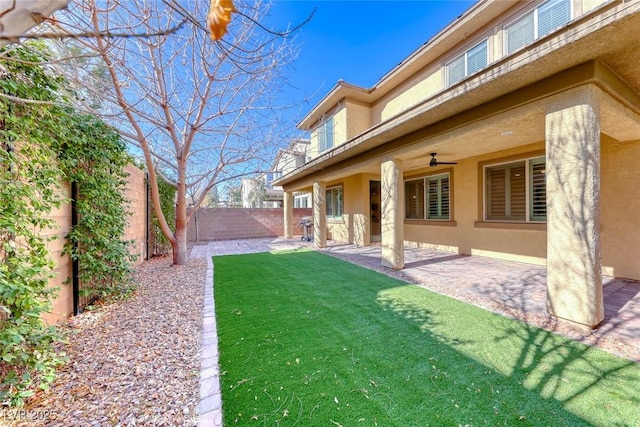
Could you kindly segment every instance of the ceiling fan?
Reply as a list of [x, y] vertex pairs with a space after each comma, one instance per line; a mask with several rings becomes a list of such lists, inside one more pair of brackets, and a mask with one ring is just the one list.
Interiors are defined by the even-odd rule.
[[436, 158], [437, 153], [436, 152], [432, 152], [431, 154], [430, 152], [431, 158], [429, 165], [430, 167], [434, 167], [440, 165], [454, 165], [458, 163], [456, 162], [439, 162]]

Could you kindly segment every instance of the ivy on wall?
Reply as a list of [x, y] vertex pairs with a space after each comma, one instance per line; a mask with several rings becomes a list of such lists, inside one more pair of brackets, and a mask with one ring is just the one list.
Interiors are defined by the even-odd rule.
[[128, 203], [124, 195], [127, 176], [124, 169], [131, 159], [127, 153], [125, 144], [116, 132], [94, 117], [71, 112], [61, 117], [60, 126], [65, 129], [55, 145], [58, 155], [59, 166], [66, 181], [77, 183], [76, 205], [78, 221], [68, 237], [64, 252], [70, 255], [72, 259], [78, 261], [80, 266], [79, 274], [83, 293], [94, 298], [104, 297], [127, 291], [130, 279], [130, 267], [135, 258], [129, 251], [130, 242], [122, 240], [127, 225]]
[[[169, 225], [175, 224], [175, 204], [177, 188], [170, 184], [163, 179], [158, 175], [157, 181], [161, 208]], [[168, 239], [161, 230], [157, 216], [153, 213], [152, 217], [151, 230], [153, 246], [153, 254], [157, 255], [169, 253], [171, 250], [171, 245]]]
[[[51, 348], [51, 344], [61, 338], [55, 329], [45, 325], [40, 316], [49, 310], [53, 289], [47, 289], [54, 265], [48, 255], [46, 238], [41, 237], [41, 232], [53, 226], [53, 222], [44, 216], [53, 208], [60, 205], [62, 198], [56, 192], [59, 176], [51, 144], [54, 134], [48, 129], [55, 128], [55, 113], [51, 107], [16, 102], [0, 97], [1, 136], [0, 147], [0, 374], [0, 403], [18, 404], [34, 393], [33, 387], [47, 388], [54, 377], [55, 367], [63, 361]], [[16, 61], [1, 61], [0, 66], [0, 91], [16, 97], [48, 101], [54, 101], [59, 90], [60, 79], [47, 75], [44, 69]], [[17, 49], [9, 55], [24, 61], [39, 62], [37, 55], [22, 49]], [[41, 141], [37, 145], [26, 141]]]
[[[92, 292], [101, 295], [120, 292], [127, 285], [132, 260], [126, 242], [121, 240], [127, 219], [123, 190], [125, 183], [124, 167], [129, 159], [123, 142], [116, 133], [98, 120], [59, 105], [67, 95], [64, 80], [41, 63], [44, 57], [37, 51], [44, 51], [43, 45], [35, 43], [29, 47], [5, 49], [0, 56], [0, 92], [14, 98], [0, 97], [0, 405], [20, 405], [38, 389], [47, 389], [55, 377], [55, 368], [64, 361], [64, 356], [56, 352], [53, 343], [64, 339], [58, 330], [45, 324], [40, 317], [51, 309], [51, 302], [57, 290], [48, 287], [54, 266], [49, 255], [47, 231], [56, 225], [47, 215], [65, 200], [59, 191], [62, 182], [76, 181], [80, 190], [77, 198], [78, 224], [69, 236], [65, 251], [81, 263], [81, 278]], [[39, 103], [20, 102], [16, 98], [44, 101]]]

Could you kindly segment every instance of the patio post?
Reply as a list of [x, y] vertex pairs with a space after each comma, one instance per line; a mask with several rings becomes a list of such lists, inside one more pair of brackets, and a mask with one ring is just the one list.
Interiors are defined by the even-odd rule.
[[288, 191], [284, 191], [283, 198], [284, 222], [284, 236], [287, 240], [293, 238], [293, 199], [292, 192]]
[[574, 322], [592, 328], [598, 327], [604, 316], [601, 261], [600, 221], [600, 127], [599, 90], [594, 86], [585, 86], [567, 92], [550, 106], [546, 115], [546, 186], [547, 208], [547, 310], [553, 316]]
[[313, 225], [314, 243], [316, 247], [322, 248], [326, 247], [327, 234], [326, 225], [326, 183], [319, 181], [313, 183]]
[[403, 168], [402, 159], [383, 159], [381, 166], [381, 217], [382, 251], [382, 265], [388, 267], [395, 269], [402, 269], [404, 266], [404, 203]]

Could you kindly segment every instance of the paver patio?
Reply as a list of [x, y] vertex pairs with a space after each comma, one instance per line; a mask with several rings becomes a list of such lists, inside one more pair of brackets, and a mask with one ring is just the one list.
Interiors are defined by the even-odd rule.
[[[462, 299], [491, 310], [525, 319], [529, 316], [546, 316], [546, 271], [545, 267], [475, 256], [466, 256], [422, 248], [405, 247], [405, 268], [398, 274], [426, 288]], [[211, 257], [217, 255], [250, 253], [306, 247], [313, 247], [313, 244], [295, 239], [276, 238], [221, 241], [211, 241], [192, 247], [191, 258], [207, 258], [208, 266], [205, 287], [205, 297], [201, 382], [200, 426], [222, 426], [222, 406], [219, 381], [217, 340], [212, 283], [213, 277], [213, 265]], [[605, 317], [597, 332], [598, 337], [619, 340], [634, 348], [640, 348], [640, 282], [610, 277], [603, 277]], [[336, 256], [355, 260], [359, 264], [385, 271], [380, 265], [381, 247], [375, 245], [364, 247], [341, 244], [330, 244], [323, 251]]]

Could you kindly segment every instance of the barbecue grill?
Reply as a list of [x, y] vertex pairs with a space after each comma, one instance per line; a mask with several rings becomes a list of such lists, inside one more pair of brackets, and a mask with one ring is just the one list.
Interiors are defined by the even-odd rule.
[[313, 224], [313, 218], [311, 217], [302, 217], [300, 223], [302, 227], [303, 234], [301, 238], [301, 240], [311, 241], [313, 238], [312, 230]]

